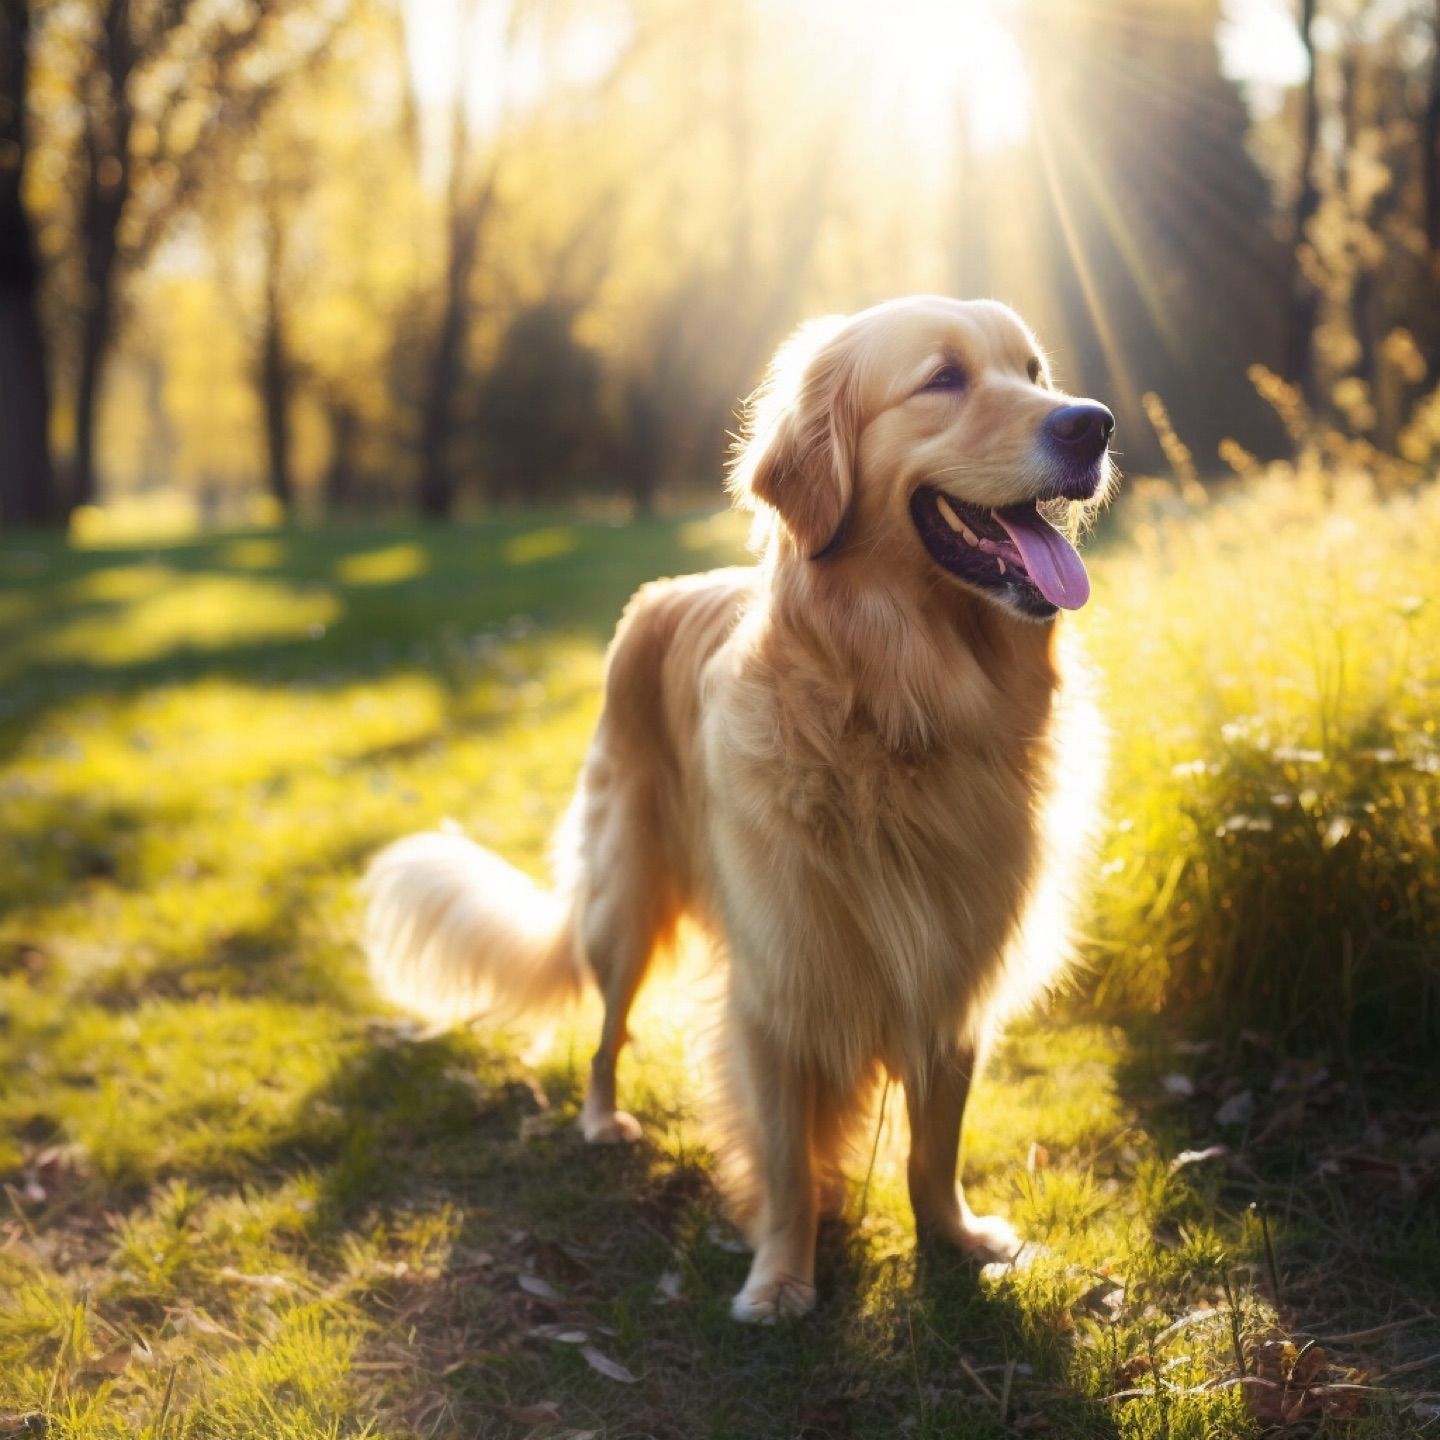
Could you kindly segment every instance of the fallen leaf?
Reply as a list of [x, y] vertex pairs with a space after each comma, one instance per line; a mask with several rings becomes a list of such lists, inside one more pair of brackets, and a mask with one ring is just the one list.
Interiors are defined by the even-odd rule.
[[1032, 1141], [1028, 1152], [1026, 1165], [1027, 1173], [1033, 1174], [1038, 1170], [1047, 1169], [1051, 1162], [1050, 1153], [1046, 1147], [1037, 1142]]
[[590, 1338], [586, 1330], [560, 1324], [544, 1324], [532, 1328], [527, 1332], [531, 1337], [572, 1345], [585, 1344]]
[[608, 1357], [594, 1347], [587, 1345], [581, 1348], [581, 1353], [589, 1365], [599, 1373], [615, 1381], [626, 1384], [637, 1384], [637, 1377], [622, 1365]]
[[655, 1304], [675, 1304], [683, 1301], [681, 1274], [677, 1271], [666, 1271], [657, 1279]]
[[564, 1303], [565, 1297], [552, 1285], [541, 1277], [523, 1274], [517, 1277], [518, 1286], [531, 1296], [554, 1303]]
[[1162, 1077], [1161, 1085], [1165, 1093], [1175, 1098], [1191, 1098], [1195, 1092], [1194, 1081], [1188, 1076], [1178, 1072], [1167, 1074]]

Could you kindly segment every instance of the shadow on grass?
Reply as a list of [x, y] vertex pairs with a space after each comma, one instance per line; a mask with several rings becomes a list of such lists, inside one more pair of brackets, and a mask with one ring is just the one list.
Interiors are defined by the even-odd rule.
[[[818, 1267], [820, 1303], [814, 1316], [768, 1329], [738, 1326], [727, 1311], [746, 1271], [702, 1153], [640, 1146], [586, 1148], [572, 1124], [580, 1099], [579, 1076], [561, 1076], [543, 1093], [503, 1053], [455, 1036], [368, 1045], [301, 1109], [300, 1127], [276, 1145], [270, 1165], [312, 1168], [322, 1187], [312, 1218], [312, 1243], [331, 1250], [348, 1234], [413, 1228], [416, 1216], [451, 1215], [453, 1239], [430, 1269], [376, 1276], [366, 1302], [391, 1336], [405, 1334], [406, 1377], [386, 1381], [377, 1404], [398, 1419], [441, 1414], [466, 1433], [502, 1434], [507, 1415], [524, 1435], [546, 1401], [574, 1428], [659, 1437], [1001, 1436], [1013, 1425], [1066, 1423], [1066, 1434], [1113, 1435], [1108, 1415], [1059, 1391], [1070, 1334], [1037, 1326], [1006, 1287], [982, 1286], [975, 1265], [941, 1246], [919, 1248], [882, 1216], [822, 1227]], [[636, 1377], [632, 1383], [601, 1373], [576, 1342], [582, 1331], [586, 1343]]]
[[[0, 835], [0, 920], [19, 909], [57, 907], [75, 893], [100, 884], [129, 888], [141, 883], [140, 846], [154, 827], [178, 828], [194, 820], [195, 807], [171, 802], [144, 806], [114, 802], [100, 795], [57, 796], [30, 793], [23, 784], [16, 784], [4, 795], [5, 819]], [[30, 950], [45, 956], [46, 938], [38, 934], [0, 943], [3, 951]]]
[[[660, 575], [705, 569], [743, 559], [734, 537], [705, 518], [645, 521], [623, 527], [537, 516], [439, 528], [402, 525], [232, 534], [194, 543], [81, 551], [50, 535], [8, 534], [0, 548], [0, 654], [8, 654], [4, 702], [0, 712], [0, 760], [13, 753], [50, 712], [97, 694], [122, 694], [202, 677], [262, 684], [296, 681], [324, 689], [420, 665], [445, 683], [444, 645], [514, 621], [607, 644], [625, 602], [639, 585]], [[323, 603], [324, 617], [309, 624], [298, 612], [311, 600]], [[257, 635], [248, 609], [273, 611]], [[145, 615], [150, 600], [164, 605], [163, 615]], [[4, 564], [18, 554], [28, 558], [23, 568]], [[222, 584], [249, 587], [232, 595]]]

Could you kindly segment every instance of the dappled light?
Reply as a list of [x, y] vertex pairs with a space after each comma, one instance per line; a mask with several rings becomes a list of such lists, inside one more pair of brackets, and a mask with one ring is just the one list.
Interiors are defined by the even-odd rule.
[[[224, 1414], [256, 1404], [244, 1356], [266, 1334], [270, 1374], [298, 1386], [283, 1410], [297, 1434], [334, 1407], [389, 1416], [403, 1434], [438, 1403], [456, 1418], [557, 1399], [562, 1411], [612, 1405], [615, 1381], [548, 1336], [577, 1334], [605, 1360], [644, 1375], [648, 1404], [684, 1430], [765, 1425], [752, 1386], [697, 1392], [691, 1363], [730, 1363], [723, 1299], [744, 1269], [708, 1174], [707, 1088], [698, 1065], [715, 1027], [719, 972], [692, 936], [637, 1008], [635, 1052], [621, 1064], [622, 1091], [649, 1134], [642, 1155], [584, 1153], [572, 1131], [598, 1008], [593, 1001], [543, 1027], [476, 1028], [444, 1039], [379, 1013], [358, 972], [353, 876], [362, 857], [398, 831], [450, 817], [536, 873], [597, 710], [598, 636], [574, 630], [557, 608], [565, 569], [590, 557], [615, 574], [616, 596], [654, 572], [741, 558], [744, 519], [730, 515], [663, 528], [650, 540], [605, 525], [458, 530], [442, 557], [421, 543], [253, 536], [176, 552], [166, 574], [181, 607], [219, 572], [303, 587], [311, 575], [331, 577], [346, 613], [375, 591], [375, 556], [427, 556], [406, 584], [448, 595], [444, 630], [399, 624], [346, 641], [343, 628], [312, 638], [301, 611], [241, 680], [186, 673], [187, 656], [170, 653], [164, 685], [72, 698], [18, 732], [2, 778], [7, 800], [2, 927], [11, 1083], [2, 1107], [28, 1206], [99, 1276], [87, 1304], [101, 1319], [140, 1305], [194, 1318], [149, 1332], [146, 1359], [113, 1364], [111, 1405], [152, 1407], [185, 1355], [175, 1386], [187, 1411], [222, 1386]], [[1077, 1425], [1086, 1402], [1065, 1395], [1139, 1390], [1158, 1366], [1192, 1392], [1197, 1426], [1240, 1424], [1236, 1395], [1204, 1388], [1231, 1361], [1225, 1286], [1243, 1285], [1256, 1335], [1273, 1324], [1264, 1235], [1244, 1206], [1254, 1199], [1278, 1248], [1286, 1307], [1360, 1330], [1378, 1313], [1405, 1320], [1407, 1266], [1431, 1265], [1406, 1247], [1401, 1193], [1371, 1182], [1328, 1181], [1355, 1248], [1337, 1248], [1303, 1188], [1278, 1199], [1244, 1165], [1346, 1164], [1346, 1141], [1326, 1134], [1343, 1102], [1264, 1048], [1237, 1055], [1118, 1017], [1150, 1004], [1173, 966], [1193, 1017], [1232, 1002], [1242, 981], [1217, 969], [1233, 922], [1237, 959], [1280, 987], [1246, 1000], [1300, 1021], [1334, 992], [1312, 941], [1296, 938], [1293, 963], [1244, 962], [1247, 929], [1285, 903], [1310, 916], [1306, 885], [1329, 888], [1352, 927], [1363, 913], [1323, 866], [1361, 842], [1371, 856], [1372, 905], [1389, 892], [1434, 917], [1404, 854], [1406, 776], [1428, 765], [1429, 730], [1406, 730], [1403, 696], [1430, 681], [1359, 635], [1439, 654], [1425, 637], [1434, 618], [1408, 598], [1423, 576], [1379, 569], [1388, 526], [1413, 534], [1435, 523], [1430, 502], [1385, 517], [1356, 498], [1326, 522], [1339, 549], [1309, 599], [1307, 517], [1320, 502], [1286, 487], [1230, 512], [1185, 511], [1169, 487], [1152, 490], [1094, 562], [1109, 602], [1085, 628], [1124, 740], [1085, 965], [1062, 1009], [1021, 1024], [993, 1058], [967, 1129], [967, 1171], [976, 1203], [1008, 1213], [1042, 1249], [1025, 1271], [976, 1277], [955, 1260], [915, 1251], [905, 1198], [905, 1110], [896, 1088], [863, 1132], [841, 1227], [822, 1231], [822, 1266], [834, 1298], [806, 1333], [751, 1356], [767, 1388], [764, 1414], [875, 1417], [914, 1413], [914, 1371], [943, 1376], [920, 1402], [945, 1422], [990, 1423], [1009, 1376], [1011, 1414]], [[113, 630], [145, 617], [157, 563], [41, 547], [26, 564], [47, 581], [50, 625], [104, 596]], [[1433, 1005], [1426, 967], [1380, 945], [1392, 922], [1376, 911], [1348, 941], [1322, 916], [1313, 933], [1353, 959], [1356, 1022], [1404, 1035], [1393, 1014]], [[1224, 606], [1250, 607], [1234, 579], [1259, 546], [1310, 610], [1320, 652], [1255, 661], [1274, 625], [1248, 627]], [[62, 1269], [40, 1264], [22, 1244], [3, 1263], [19, 1309], [0, 1337], [55, 1323], [71, 1311]], [[1321, 760], [1356, 726], [1398, 787], [1361, 792]], [[1336, 642], [1316, 607], [1343, 604], [1363, 655], [1338, 691], [1322, 658]], [[86, 1366], [109, 1354], [102, 1331], [61, 1362], [68, 1394], [84, 1393]], [[1262, 769], [1242, 796], [1197, 799], [1263, 744]], [[521, 588], [495, 594], [497, 571], [475, 556], [530, 555]], [[1202, 704], [1267, 718], [1217, 738], [1203, 722]], [[1415, 1124], [1385, 1108], [1394, 1163], [1405, 1166]], [[50, 1383], [4, 1338], [22, 1397]], [[1365, 1278], [1339, 1310], [1315, 1268]], [[1278, 844], [1302, 815], [1320, 838], [1315, 847]], [[1183, 585], [1216, 623], [1200, 626], [1174, 597]], [[817, 1400], [809, 1372], [836, 1373], [839, 1396]], [[1311, 1018], [1321, 1035], [1346, 1018], [1332, 1009]], [[137, 654], [136, 674], [154, 677], [154, 657]], [[1387, 736], [1365, 726], [1383, 704]]]
[[[1033, 1435], [1151, 1440], [1431, 1436], [1440, 1422], [1440, 579], [1440, 14], [1428, 0], [319, 0], [4, 0], [0, 30], [0, 1440], [470, 1440], [876, 1440]], [[964, 1118], [964, 1194], [1026, 1243], [983, 1265], [915, 1223], [903, 1047], [867, 1062], [839, 1184], [819, 1178], [814, 1312], [749, 1329], [730, 1317], [752, 1261], [734, 1208], [724, 1091], [731, 954], [689, 914], [661, 939], [597, 1133], [634, 1144], [586, 1144], [605, 1006], [593, 985], [541, 1016], [496, 1009], [444, 1025], [388, 1005], [361, 950], [366, 864], [399, 836], [459, 832], [549, 886], [561, 823], [589, 754], [584, 811], [635, 790], [646, 892], [659, 910], [741, 807], [782, 789], [796, 826], [769, 834], [754, 893], [804, 845], [833, 859], [866, 841], [865, 818], [825, 808], [846, 766], [771, 768], [765, 794], [735, 766], [682, 823], [680, 744], [639, 722], [654, 709], [716, 748], [729, 725], [770, 758], [826, 724], [906, 803], [993, 829], [943, 876], [959, 900], [938, 947], [962, 963], [992, 882], [1038, 893], [995, 931], [1048, 942], [992, 984], [1002, 997], [1054, 962], [1055, 986], [993, 1036]], [[757, 688], [721, 722], [714, 651], [689, 680], [605, 656], [633, 594], [657, 578], [757, 563], [762, 591], [813, 644], [771, 654], [750, 591], [627, 624], [661, 647], [722, 621], [795, 689], [773, 710]], [[1093, 749], [1062, 745], [1069, 809], [1034, 779], [1072, 695], [1092, 696], [1111, 748], [1103, 805], [1092, 816]], [[826, 1024], [909, 993], [898, 961], [864, 1001], [838, 982], [843, 884], [788, 949], [825, 944]], [[854, 341], [883, 300], [993, 296], [1019, 314], [921, 304], [883, 315], [950, 316], [907, 361]], [[1036, 867], [1090, 841], [1072, 898], [1002, 871], [1002, 830], [1048, 805]], [[878, 827], [896, 923], [923, 928], [911, 835]], [[937, 724], [887, 730], [877, 717], [950, 682], [959, 655], [974, 687]], [[787, 335], [826, 315], [760, 395], [746, 404]], [[947, 659], [888, 669], [933, 624]], [[615, 745], [591, 749], [617, 695], [635, 701]], [[728, 938], [750, 893], [736, 882], [714, 900]], [[810, 1293], [786, 1265], [773, 1306]], [[608, 919], [593, 865], [579, 890]]]

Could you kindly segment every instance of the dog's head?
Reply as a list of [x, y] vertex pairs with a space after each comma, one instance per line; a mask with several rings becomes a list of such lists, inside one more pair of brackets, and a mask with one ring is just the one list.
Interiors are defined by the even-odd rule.
[[863, 559], [869, 573], [900, 565], [928, 567], [1015, 614], [1040, 621], [1084, 604], [1090, 592], [1086, 571], [1071, 543], [1040, 511], [1051, 502], [1098, 503], [1112, 481], [1108, 446], [1115, 422], [1105, 406], [1054, 390], [1038, 343], [1021, 319], [1001, 303], [921, 296], [805, 326], [779, 353], [751, 405], [748, 434], [731, 472], [731, 487], [773, 519], [771, 541], [799, 562], [821, 565]]

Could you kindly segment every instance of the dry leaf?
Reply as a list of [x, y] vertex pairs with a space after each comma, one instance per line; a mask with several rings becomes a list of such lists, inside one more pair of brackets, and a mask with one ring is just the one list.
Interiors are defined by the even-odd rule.
[[525, 1274], [517, 1276], [517, 1282], [522, 1290], [534, 1297], [554, 1303], [564, 1303], [565, 1297], [548, 1282], [541, 1277]]
[[527, 1333], [532, 1337], [567, 1344], [585, 1344], [589, 1339], [589, 1333], [583, 1329], [561, 1324], [544, 1324], [532, 1328]]
[[608, 1357], [594, 1347], [587, 1345], [582, 1348], [581, 1353], [589, 1365], [599, 1373], [615, 1381], [626, 1384], [637, 1384], [637, 1377], [622, 1365]]

